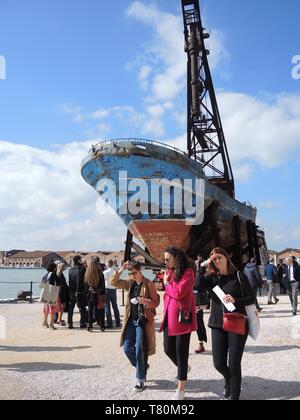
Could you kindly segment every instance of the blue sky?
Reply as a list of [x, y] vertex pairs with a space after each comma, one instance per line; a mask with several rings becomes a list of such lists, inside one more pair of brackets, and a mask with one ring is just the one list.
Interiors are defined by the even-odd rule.
[[[114, 0], [107, 2], [99, 0], [50, 0], [2, 0], [0, 7], [0, 55], [6, 59], [6, 80], [0, 80], [0, 138], [11, 155], [15, 145], [28, 147], [16, 154], [30, 160], [39, 153], [36, 149], [49, 152], [52, 159], [63, 162], [62, 150], [69, 154], [69, 144], [74, 154], [74, 146], [80, 161], [88, 147], [86, 142], [105, 137], [138, 136], [183, 144], [185, 129], [185, 80], [181, 9], [179, 0], [142, 1]], [[299, 30], [300, 5], [298, 0], [268, 0], [247, 2], [239, 0], [202, 0], [203, 22], [212, 35], [212, 69], [228, 144], [237, 180], [237, 194], [239, 199], [249, 201], [259, 208], [259, 224], [265, 227], [270, 248], [280, 249], [289, 246], [300, 248], [299, 194], [300, 132], [300, 81], [291, 77], [293, 56], [300, 55]], [[49, 247], [72, 248], [72, 235], [55, 242], [55, 232], [45, 244], [39, 238], [48, 227], [31, 224], [31, 233], [16, 213], [13, 224], [9, 217], [11, 211], [5, 199], [6, 190], [2, 187], [1, 194], [7, 204], [0, 206], [0, 215], [10, 228], [0, 237], [0, 248], [18, 246], [18, 241], [28, 248]], [[83, 205], [85, 213], [75, 216], [71, 207], [66, 211], [62, 205], [58, 213], [60, 222], [53, 221], [56, 231], [68, 230], [73, 222], [81, 217], [87, 222], [89, 210], [87, 204]], [[15, 188], [18, 180], [6, 171], [0, 172], [0, 180], [9, 188]], [[27, 210], [40, 205], [41, 196], [52, 191], [45, 179], [45, 192], [31, 197], [31, 203], [25, 206]], [[109, 245], [116, 247], [123, 243], [116, 229], [116, 239]], [[24, 227], [16, 239], [10, 239], [14, 232], [23, 223]], [[43, 172], [47, 163], [43, 162], [37, 173]], [[30, 177], [24, 189], [30, 192]], [[63, 173], [62, 164], [55, 173]], [[21, 199], [24, 207], [28, 194]], [[91, 191], [86, 200], [94, 197]], [[75, 160], [71, 168], [77, 169]], [[84, 242], [87, 248], [92, 242]], [[70, 206], [79, 207], [72, 201]], [[68, 182], [69, 193], [72, 184]]]

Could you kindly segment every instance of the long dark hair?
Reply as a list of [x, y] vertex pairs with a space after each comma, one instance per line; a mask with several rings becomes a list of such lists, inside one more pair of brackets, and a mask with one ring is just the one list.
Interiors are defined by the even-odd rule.
[[191, 260], [187, 257], [186, 253], [181, 249], [177, 247], [170, 247], [165, 250], [165, 252], [171, 254], [175, 259], [175, 282], [179, 282], [185, 272], [188, 268], [192, 268]]

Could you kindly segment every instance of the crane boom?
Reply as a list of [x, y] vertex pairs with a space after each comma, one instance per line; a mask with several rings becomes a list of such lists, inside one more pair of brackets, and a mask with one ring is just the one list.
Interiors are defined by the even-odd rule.
[[234, 199], [235, 193], [234, 179], [228, 151], [226, 143], [218, 106], [208, 61], [209, 52], [205, 46], [205, 40], [209, 38], [209, 34], [205, 32], [205, 28], [203, 28], [201, 18], [199, 0], [182, 0], [182, 7], [184, 20], [185, 38], [185, 49], [188, 56], [188, 107], [187, 148], [189, 156], [194, 159], [201, 162], [204, 170], [210, 182], [225, 190]]

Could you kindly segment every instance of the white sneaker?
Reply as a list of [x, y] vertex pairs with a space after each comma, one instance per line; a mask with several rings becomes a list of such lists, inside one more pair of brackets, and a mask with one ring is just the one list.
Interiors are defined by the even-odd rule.
[[174, 395], [172, 399], [172, 400], [176, 400], [181, 401], [185, 400], [185, 391], [183, 391], [177, 390]]

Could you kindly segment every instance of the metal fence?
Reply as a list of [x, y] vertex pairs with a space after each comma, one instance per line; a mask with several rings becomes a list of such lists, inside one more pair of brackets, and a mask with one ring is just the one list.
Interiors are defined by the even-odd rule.
[[[29, 285], [30, 289], [28, 292], [26, 292], [29, 297], [29, 302], [32, 303], [33, 301], [33, 285], [38, 284], [40, 284], [40, 282], [0, 282], [0, 284], [11, 285]], [[18, 297], [17, 298], [18, 300]]]
[[[32, 303], [33, 303], [33, 286], [37, 284], [40, 284], [40, 282], [1, 282], [0, 280], [0, 286], [1, 284], [10, 285], [29, 285], [30, 289], [27, 294], [28, 297], [29, 295], [29, 302]], [[120, 306], [124, 307], [125, 305], [125, 294], [124, 290], [121, 291], [122, 301], [122, 305]], [[0, 301], [3, 300], [3, 301], [7, 299], [1, 299], [1, 297], [0, 296]], [[18, 300], [18, 298], [15, 299]], [[22, 299], [21, 299], [19, 300], [24, 300]], [[8, 298], [7, 300], [9, 300]]]

